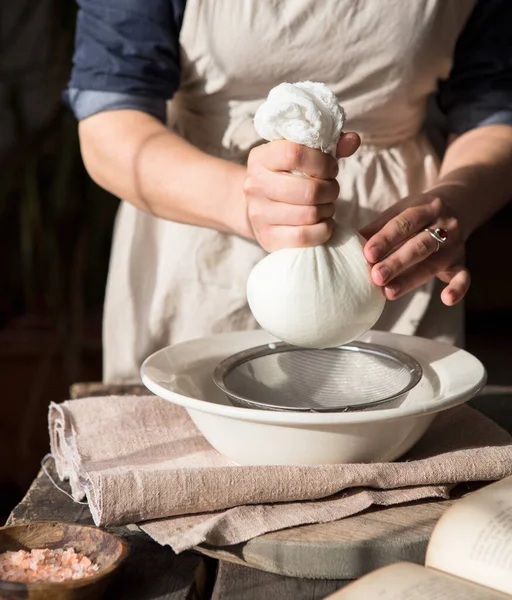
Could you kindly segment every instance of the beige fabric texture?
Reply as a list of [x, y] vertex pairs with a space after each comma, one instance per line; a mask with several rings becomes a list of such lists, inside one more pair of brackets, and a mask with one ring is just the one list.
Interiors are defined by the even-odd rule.
[[59, 477], [70, 481], [73, 496], [77, 501], [87, 497], [96, 525], [137, 523], [158, 542], [171, 545], [177, 553], [201, 542], [221, 545], [239, 543], [266, 532], [301, 524], [332, 521], [357, 513], [374, 504], [390, 505], [425, 498], [448, 497], [453, 483], [496, 480], [512, 474], [512, 437], [500, 427], [470, 407], [464, 406], [441, 413], [418, 444], [400, 461], [387, 463], [316, 466], [237, 466], [216, 452], [203, 437], [182, 408], [152, 396], [113, 396], [81, 399], [50, 405], [49, 420], [51, 448]]
[[[324, 82], [334, 91], [347, 113], [347, 129], [359, 132], [364, 144], [352, 158], [340, 161], [339, 177], [340, 190], [335, 220], [359, 228], [405, 196], [422, 192], [437, 180], [438, 160], [423, 131], [429, 96], [449, 73], [456, 40], [475, 4], [475, 0], [388, 0], [354, 3], [349, 0], [188, 0], [181, 32], [181, 88], [169, 104], [169, 126], [204, 152], [244, 165], [250, 150], [262, 142], [253, 127], [253, 115], [272, 87], [284, 81], [310, 80]], [[104, 378], [106, 382], [138, 381], [141, 361], [161, 347], [212, 334], [258, 327], [246, 302], [246, 280], [252, 268], [265, 254], [257, 243], [212, 230], [158, 219], [123, 201], [117, 217], [106, 297], [104, 324]], [[408, 335], [418, 335], [461, 345], [463, 306], [447, 307], [439, 301], [440, 284], [429, 283], [388, 305], [376, 328]]]

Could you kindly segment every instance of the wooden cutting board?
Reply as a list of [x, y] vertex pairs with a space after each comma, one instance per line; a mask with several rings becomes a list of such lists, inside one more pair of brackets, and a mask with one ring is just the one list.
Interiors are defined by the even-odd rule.
[[429, 538], [437, 521], [452, 504], [454, 500], [438, 500], [369, 510], [361, 514], [331, 523], [302, 526], [267, 534], [238, 545], [220, 549], [216, 547], [200, 546], [196, 548], [198, 552], [217, 559], [260, 569], [281, 575], [317, 579], [355, 579], [379, 567], [402, 560], [423, 564]]

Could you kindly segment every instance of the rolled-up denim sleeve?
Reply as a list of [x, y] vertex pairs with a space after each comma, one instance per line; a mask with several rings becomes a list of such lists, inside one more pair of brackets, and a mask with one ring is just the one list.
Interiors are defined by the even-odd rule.
[[446, 116], [449, 132], [459, 135], [477, 127], [493, 124], [504, 124], [512, 126], [512, 0], [479, 0], [476, 5], [456, 45], [452, 70], [448, 79], [440, 83], [438, 96], [439, 106]]
[[143, 111], [165, 121], [166, 100], [172, 97], [179, 86], [179, 36], [185, 5], [185, 0], [122, 0], [79, 0], [73, 66], [68, 87], [64, 95], [67, 102], [80, 120], [102, 111], [131, 108]]

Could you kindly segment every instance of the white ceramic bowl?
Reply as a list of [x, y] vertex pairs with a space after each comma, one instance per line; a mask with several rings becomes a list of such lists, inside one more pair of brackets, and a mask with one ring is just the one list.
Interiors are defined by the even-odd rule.
[[274, 338], [262, 330], [224, 334], [190, 341], [162, 349], [148, 358], [141, 367], [142, 379], [147, 388], [160, 397], [184, 407], [200, 431], [214, 448], [237, 464], [252, 465], [271, 465], [282, 464], [305, 465], [389, 461], [396, 459], [413, 446], [424, 433], [438, 412], [460, 404], [475, 396], [485, 384], [486, 372], [480, 361], [466, 351], [426, 339], [372, 331], [362, 336], [360, 340], [385, 345], [412, 355], [423, 367], [423, 376], [418, 385], [406, 396], [401, 405], [360, 412], [332, 413], [301, 413], [257, 410], [232, 406], [224, 394], [215, 386], [212, 377], [215, 366], [229, 355], [258, 345], [276, 342]]

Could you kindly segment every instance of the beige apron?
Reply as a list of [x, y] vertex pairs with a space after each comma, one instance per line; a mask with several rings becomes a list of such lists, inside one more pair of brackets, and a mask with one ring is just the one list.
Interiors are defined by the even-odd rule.
[[[340, 162], [340, 190], [336, 219], [359, 228], [402, 197], [422, 191], [436, 180], [438, 166], [435, 154], [422, 132], [428, 95], [436, 89], [438, 79], [448, 76], [455, 44], [476, 0], [188, 0], [181, 34], [182, 72], [180, 91], [169, 105], [169, 123], [177, 132], [206, 152], [244, 164], [250, 149], [261, 142], [252, 124], [254, 113], [271, 88], [282, 81], [313, 80], [324, 82], [335, 91], [348, 114], [347, 129], [360, 132], [364, 143], [355, 156]], [[258, 327], [246, 304], [245, 284], [249, 271], [265, 254], [256, 243], [212, 230], [159, 220], [122, 202], [116, 223], [104, 315], [104, 377], [106, 381], [137, 381], [141, 362], [152, 352], [164, 346], [207, 334]], [[389, 302], [377, 328], [405, 334], [414, 334], [451, 341], [461, 340], [462, 310], [443, 306], [432, 282], [396, 302]]]

